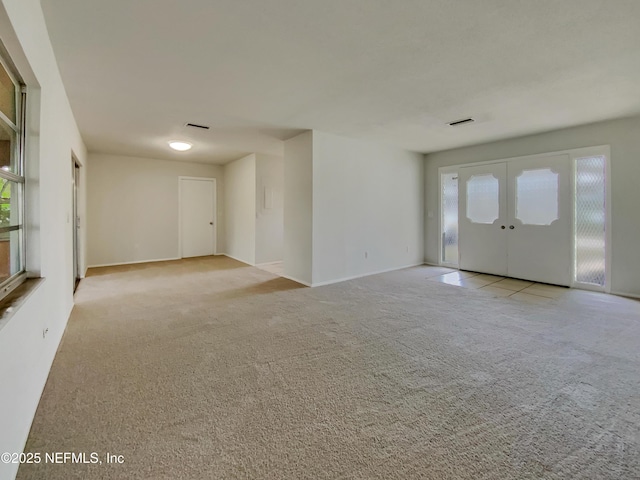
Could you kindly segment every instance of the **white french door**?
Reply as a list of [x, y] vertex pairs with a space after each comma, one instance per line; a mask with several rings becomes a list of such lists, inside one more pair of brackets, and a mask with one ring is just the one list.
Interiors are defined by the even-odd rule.
[[508, 271], [507, 258], [507, 235], [505, 230], [508, 222], [506, 190], [507, 164], [503, 162], [487, 165], [466, 167], [459, 170], [458, 186], [459, 190], [459, 268], [467, 270], [506, 276]]
[[557, 155], [524, 158], [514, 161], [496, 163], [459, 168], [459, 265], [462, 269], [567, 286], [571, 284], [572, 254], [572, 206], [570, 194], [570, 160], [568, 155]]
[[570, 176], [570, 162], [568, 154], [559, 156], [535, 157], [508, 163], [508, 189], [507, 194], [509, 210], [508, 243], [508, 276], [540, 282], [569, 286], [571, 282], [572, 258], [572, 210]]

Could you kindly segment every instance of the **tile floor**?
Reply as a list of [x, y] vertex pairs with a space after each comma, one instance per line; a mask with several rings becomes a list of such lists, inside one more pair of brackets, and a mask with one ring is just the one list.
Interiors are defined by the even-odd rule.
[[[427, 280], [439, 282], [471, 289], [475, 289], [497, 297], [509, 297], [516, 300], [533, 304], [545, 304], [569, 295], [572, 290], [568, 288], [497, 276], [472, 272], [460, 271], [446, 267], [430, 266], [424, 266], [424, 270]], [[283, 265], [281, 261], [276, 263], [259, 265], [258, 268], [279, 276], [283, 275]]]
[[540, 304], [548, 303], [567, 294], [571, 290], [567, 288], [497, 276], [457, 270], [443, 267], [428, 266], [424, 268], [428, 280], [482, 291], [497, 297], [507, 297], [524, 302]]

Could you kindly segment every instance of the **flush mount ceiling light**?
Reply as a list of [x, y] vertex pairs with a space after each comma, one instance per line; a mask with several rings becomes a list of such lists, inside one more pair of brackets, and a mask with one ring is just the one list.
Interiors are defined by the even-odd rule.
[[192, 148], [192, 144], [187, 142], [179, 141], [170, 141], [168, 143], [171, 148], [177, 151], [186, 151], [191, 149]]

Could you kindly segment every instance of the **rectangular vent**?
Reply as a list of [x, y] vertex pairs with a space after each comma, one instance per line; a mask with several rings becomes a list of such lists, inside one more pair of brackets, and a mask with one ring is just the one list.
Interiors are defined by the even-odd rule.
[[208, 126], [191, 123], [186, 123], [186, 125], [184, 126], [190, 127], [204, 129], [206, 129], [207, 130], [211, 128]]
[[468, 118], [466, 119], [460, 120], [452, 122], [449, 123], [450, 126], [454, 126], [463, 124], [468, 123], [474, 122], [474, 119], [470, 118]]

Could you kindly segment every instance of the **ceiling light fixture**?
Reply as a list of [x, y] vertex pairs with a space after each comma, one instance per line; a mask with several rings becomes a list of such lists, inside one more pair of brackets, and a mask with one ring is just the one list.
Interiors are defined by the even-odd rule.
[[168, 143], [171, 148], [177, 151], [186, 151], [191, 149], [193, 145], [191, 143], [180, 141], [170, 141]]

